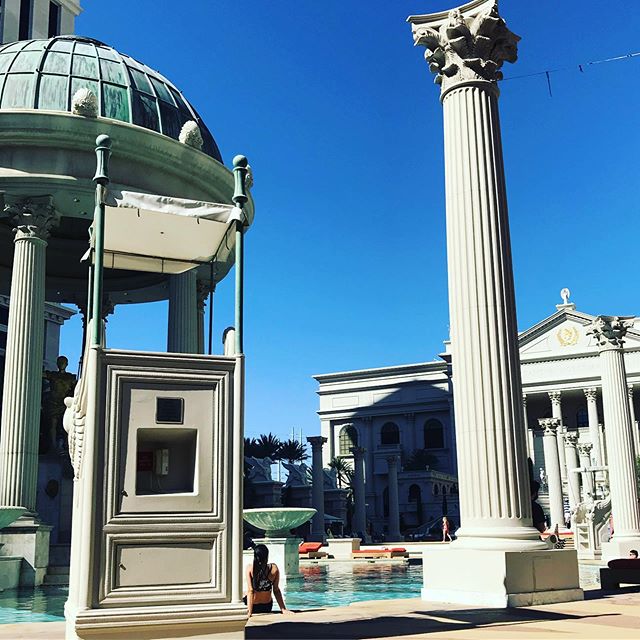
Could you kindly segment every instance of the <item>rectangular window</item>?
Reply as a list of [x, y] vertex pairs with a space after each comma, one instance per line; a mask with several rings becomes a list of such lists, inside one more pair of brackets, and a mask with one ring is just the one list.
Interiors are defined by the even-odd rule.
[[184, 398], [176, 398], [158, 397], [156, 400], [156, 423], [167, 423], [182, 424], [184, 421]]
[[20, 4], [19, 25], [19, 40], [26, 40], [30, 38], [31, 34], [32, 11], [33, 0], [21, 0]]
[[48, 36], [50, 38], [60, 35], [60, 26], [61, 6], [55, 2], [50, 2], [49, 5]]

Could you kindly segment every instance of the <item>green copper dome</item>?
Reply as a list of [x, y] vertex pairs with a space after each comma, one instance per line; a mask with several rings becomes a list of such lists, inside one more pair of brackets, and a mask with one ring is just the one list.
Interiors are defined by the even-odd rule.
[[87, 88], [97, 96], [100, 116], [134, 124], [178, 140], [183, 124], [191, 120], [197, 123], [204, 142], [201, 150], [221, 162], [220, 152], [211, 134], [195, 110], [174, 85], [156, 71], [98, 41], [78, 36], [60, 36], [46, 40], [30, 40], [15, 42], [0, 47], [0, 109], [34, 109], [70, 111], [72, 98], [79, 89]]

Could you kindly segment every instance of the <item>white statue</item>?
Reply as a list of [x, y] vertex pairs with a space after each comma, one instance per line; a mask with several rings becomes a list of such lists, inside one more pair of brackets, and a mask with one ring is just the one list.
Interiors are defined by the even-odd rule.
[[337, 473], [335, 469], [330, 469], [324, 468], [323, 470], [324, 490], [334, 490], [338, 488], [337, 483]]
[[544, 468], [541, 467], [539, 470], [539, 476], [541, 488], [543, 487], [547, 487], [547, 477]]
[[269, 482], [273, 481], [271, 474], [271, 466], [273, 462], [270, 457], [261, 458], [249, 457], [245, 457], [245, 461], [252, 467], [249, 471], [248, 478], [249, 479], [256, 482]]
[[563, 301], [563, 305], [567, 305], [570, 297], [571, 293], [569, 289], [565, 287], [561, 290], [560, 295]]
[[291, 463], [283, 462], [283, 466], [289, 471], [285, 487], [298, 486], [309, 486], [309, 480], [310, 468], [304, 463], [297, 464]]
[[183, 126], [179, 135], [179, 141], [188, 146], [201, 150], [204, 142], [198, 124], [192, 120], [188, 120]]
[[94, 118], [98, 116], [98, 100], [96, 95], [88, 88], [81, 88], [75, 92], [72, 98], [72, 114]]

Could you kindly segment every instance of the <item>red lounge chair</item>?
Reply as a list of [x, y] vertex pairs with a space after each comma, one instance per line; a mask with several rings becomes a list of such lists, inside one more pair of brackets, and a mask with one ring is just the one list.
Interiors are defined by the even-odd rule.
[[352, 552], [352, 558], [383, 558], [385, 559], [403, 557], [408, 557], [408, 554], [405, 548], [401, 547], [393, 547], [395, 548], [363, 549]]
[[318, 542], [307, 542], [299, 544], [299, 556], [302, 558], [315, 559], [324, 557], [328, 555], [326, 552], [320, 552], [320, 548], [322, 547], [322, 543]]

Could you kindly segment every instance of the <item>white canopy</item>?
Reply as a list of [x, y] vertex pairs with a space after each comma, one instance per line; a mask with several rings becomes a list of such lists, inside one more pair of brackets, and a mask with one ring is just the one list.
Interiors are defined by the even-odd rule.
[[[105, 213], [104, 262], [105, 268], [176, 274], [186, 271], [197, 265], [212, 260], [222, 243], [232, 222], [241, 219], [242, 213], [240, 209], [231, 205], [198, 201], [132, 192], [118, 191], [107, 194]], [[226, 241], [233, 242], [234, 237], [230, 234]]]

